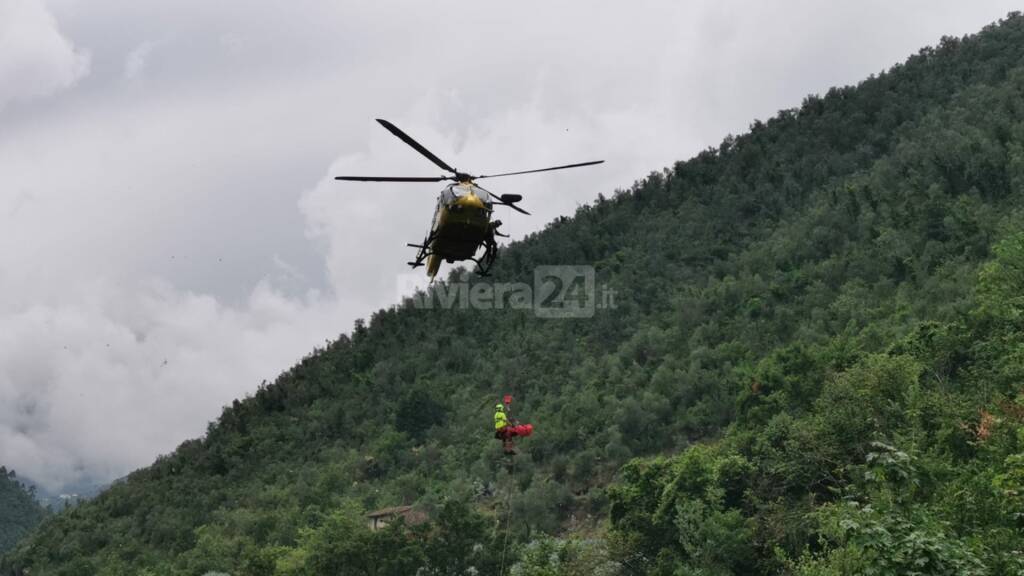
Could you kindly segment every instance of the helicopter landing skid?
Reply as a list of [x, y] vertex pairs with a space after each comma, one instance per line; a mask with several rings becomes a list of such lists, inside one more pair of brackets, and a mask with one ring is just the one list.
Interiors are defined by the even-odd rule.
[[430, 244], [433, 239], [433, 233], [432, 233], [420, 244], [407, 243], [407, 247], [413, 247], [418, 249], [415, 259], [406, 263], [414, 269], [424, 265], [425, 261], [432, 253], [429, 248]]
[[[475, 262], [477, 274], [482, 277], [489, 277], [489, 271], [497, 257], [498, 247], [492, 236], [481, 243], [484, 247], [484, 254], [479, 258], [470, 257], [466, 259]], [[427, 258], [434, 254], [430, 247], [435, 236], [432, 232], [421, 244], [407, 243], [408, 247], [418, 248], [417, 254], [413, 260], [406, 263], [414, 269], [424, 265]], [[452, 260], [446, 259], [450, 263]]]
[[490, 268], [491, 268], [497, 256], [497, 245], [484, 242], [485, 252], [480, 259], [470, 258], [477, 265], [477, 274], [482, 277], [488, 277]]

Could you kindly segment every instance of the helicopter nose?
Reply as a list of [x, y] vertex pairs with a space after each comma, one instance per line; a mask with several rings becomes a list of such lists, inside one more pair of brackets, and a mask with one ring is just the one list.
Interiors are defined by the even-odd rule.
[[474, 194], [467, 194], [456, 199], [456, 204], [462, 207], [471, 207], [480, 209], [484, 209], [484, 203], [479, 197]]

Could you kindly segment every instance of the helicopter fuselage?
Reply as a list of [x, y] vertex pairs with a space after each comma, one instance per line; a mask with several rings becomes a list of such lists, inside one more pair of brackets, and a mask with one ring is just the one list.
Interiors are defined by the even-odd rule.
[[424, 243], [428, 276], [435, 277], [442, 261], [451, 262], [473, 259], [479, 249], [489, 238], [493, 238], [491, 227], [491, 216], [494, 209], [487, 192], [469, 183], [456, 183], [445, 188], [439, 196], [430, 230]]

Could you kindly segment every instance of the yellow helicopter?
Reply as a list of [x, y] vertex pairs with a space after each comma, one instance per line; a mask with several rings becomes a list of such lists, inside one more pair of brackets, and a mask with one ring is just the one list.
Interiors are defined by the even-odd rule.
[[[449, 262], [471, 260], [475, 263], [479, 274], [486, 276], [497, 255], [497, 237], [508, 237], [498, 231], [502, 221], [491, 219], [494, 205], [507, 206], [523, 214], [530, 214], [516, 205], [523, 197], [517, 194], [493, 194], [476, 184], [474, 180], [556, 170], [600, 164], [602, 160], [531, 170], [475, 176], [451, 167], [390, 122], [382, 119], [376, 119], [383, 127], [441, 168], [453, 174], [439, 177], [389, 177], [337, 176], [336, 180], [367, 182], [431, 182], [454, 181], [441, 191], [429, 232], [421, 244], [406, 244], [418, 249], [415, 259], [407, 264], [415, 268], [426, 264], [428, 276], [433, 279], [439, 270], [442, 261]], [[485, 250], [479, 258], [475, 257], [481, 247]]]

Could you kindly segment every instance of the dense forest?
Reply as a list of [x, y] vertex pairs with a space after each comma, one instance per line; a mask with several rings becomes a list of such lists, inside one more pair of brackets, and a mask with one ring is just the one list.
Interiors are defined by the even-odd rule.
[[[597, 287], [615, 293], [614, 306], [599, 307], [591, 318], [542, 318], [529, 309], [424, 308], [413, 299], [378, 313], [224, 411], [206, 432], [76, 508], [51, 516], [4, 558], [2, 569], [17, 573], [66, 575], [197, 574], [213, 571], [244, 575], [385, 574], [722, 574], [1022, 574], [1024, 566], [1024, 16], [1014, 14], [969, 38], [946, 38], [878, 76], [813, 97], [698, 155], [591, 204], [503, 250], [491, 277], [469, 283], [531, 282], [537, 265], [592, 264]], [[490, 409], [503, 392], [514, 393], [516, 414], [537, 427], [533, 437], [523, 440], [511, 474], [492, 435]], [[367, 510], [414, 503], [430, 520], [370, 531], [363, 516]]]
[[20, 482], [15, 472], [0, 465], [0, 554], [10, 550], [19, 540], [42, 520], [45, 514], [44, 510], [37, 502], [34, 497], [33, 490]]

